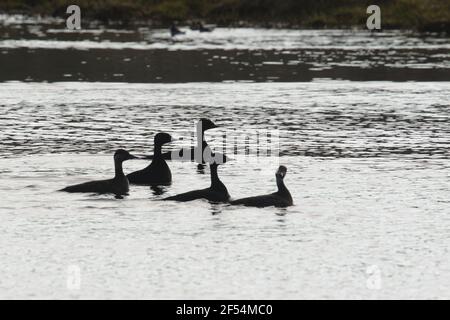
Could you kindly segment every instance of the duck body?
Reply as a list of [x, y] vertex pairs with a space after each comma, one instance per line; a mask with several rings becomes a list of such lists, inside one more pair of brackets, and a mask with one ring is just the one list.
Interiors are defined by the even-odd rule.
[[163, 158], [155, 158], [149, 166], [141, 170], [131, 173], [127, 177], [131, 184], [140, 185], [170, 185], [172, 182], [172, 175], [169, 167], [166, 162]]
[[168, 155], [168, 153], [162, 154], [161, 150], [163, 145], [172, 141], [172, 137], [166, 133], [158, 133], [154, 139], [154, 155], [151, 157], [152, 161], [150, 165], [143, 169], [129, 174], [127, 177], [131, 184], [142, 185], [149, 185], [153, 186], [160, 185], [170, 185], [172, 182], [172, 175], [169, 167], [166, 162], [165, 156], [163, 155]]
[[174, 37], [178, 35], [183, 35], [186, 33], [178, 29], [178, 27], [174, 24], [172, 24], [170, 28], [170, 33], [172, 37]]
[[124, 161], [132, 159], [136, 159], [137, 158], [126, 151], [121, 149], [116, 151], [114, 155], [115, 175], [113, 179], [92, 181], [67, 187], [59, 191], [71, 193], [91, 193], [108, 194], [123, 195], [127, 195], [129, 191], [129, 182], [126, 176], [124, 175], [122, 165]]
[[202, 33], [207, 32], [212, 32], [213, 30], [212, 28], [206, 27], [202, 24], [201, 23], [198, 27], [198, 31]]
[[190, 28], [192, 31], [207, 32], [211, 32], [214, 30], [215, 26], [216, 25], [210, 25], [206, 26], [201, 22], [196, 22], [191, 25]]
[[215, 163], [210, 165], [211, 175], [211, 185], [209, 188], [191, 191], [163, 199], [169, 201], [187, 202], [196, 200], [200, 199], [204, 199], [209, 201], [218, 203], [223, 202], [229, 202], [230, 196], [226, 187], [219, 179], [217, 169], [219, 165]]
[[287, 170], [285, 166], [280, 166], [276, 173], [276, 179], [278, 188], [277, 192], [271, 194], [259, 196], [244, 198], [236, 200], [230, 202], [230, 204], [235, 205], [241, 205], [251, 207], [256, 207], [261, 208], [273, 206], [276, 207], [287, 207], [293, 205], [293, 200], [291, 195], [284, 183], [284, 178], [286, 174]]
[[267, 195], [258, 196], [245, 198], [229, 202], [233, 205], [242, 205], [250, 207], [256, 207], [261, 208], [273, 206], [278, 207], [287, 207], [293, 205], [292, 199], [286, 199], [285, 197], [281, 196], [276, 192], [271, 194]]

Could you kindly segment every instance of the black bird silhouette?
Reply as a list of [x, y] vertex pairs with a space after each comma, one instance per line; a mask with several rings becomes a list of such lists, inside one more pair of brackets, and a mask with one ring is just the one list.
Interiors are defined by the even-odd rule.
[[59, 191], [62, 191], [72, 193], [98, 193], [102, 194], [109, 193], [119, 196], [123, 195], [127, 195], [129, 191], [129, 182], [126, 176], [124, 175], [122, 166], [123, 162], [132, 159], [138, 159], [134, 156], [129, 153], [130, 152], [120, 149], [115, 152], [114, 157], [115, 171], [115, 175], [113, 179], [97, 181], [93, 181], [71, 186], [65, 188]]
[[145, 168], [141, 170], [128, 174], [127, 177], [131, 184], [155, 186], [160, 185], [170, 185], [172, 181], [172, 175], [170, 169], [162, 155], [162, 146], [173, 141], [171, 136], [166, 133], [158, 133], [154, 138], [154, 153], [152, 162]]
[[217, 153], [213, 155], [214, 160], [207, 159], [210, 164], [211, 184], [209, 188], [198, 190], [196, 190], [177, 195], [163, 199], [163, 200], [185, 202], [201, 199], [205, 199], [211, 202], [229, 202], [230, 196], [226, 187], [218, 177], [218, 166], [229, 161], [224, 155]]
[[177, 28], [177, 27], [175, 23], [172, 23], [171, 27], [170, 28], [170, 32], [172, 37], [174, 37], [178, 35], [182, 35], [186, 33], [181, 31]]
[[293, 201], [291, 195], [289, 191], [286, 187], [284, 183], [284, 178], [287, 172], [287, 168], [284, 166], [280, 166], [276, 173], [276, 180], [278, 188], [277, 192], [267, 195], [245, 198], [236, 200], [229, 202], [233, 205], [242, 205], [252, 207], [267, 207], [271, 206], [280, 207], [287, 207], [293, 205]]
[[209, 28], [204, 26], [202, 22], [198, 22], [194, 28], [194, 30], [198, 30], [200, 32], [212, 32], [213, 30], [213, 28]]

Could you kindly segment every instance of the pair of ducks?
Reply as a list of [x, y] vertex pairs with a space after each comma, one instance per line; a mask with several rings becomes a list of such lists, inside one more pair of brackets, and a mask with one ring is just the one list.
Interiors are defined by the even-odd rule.
[[[284, 178], [288, 169], [283, 166], [279, 167], [276, 173], [276, 179], [278, 190], [271, 194], [246, 198], [230, 201], [230, 196], [227, 189], [218, 176], [218, 167], [228, 161], [227, 157], [219, 153], [215, 154], [211, 154], [211, 159], [205, 159], [204, 156], [200, 159], [196, 157], [201, 149], [203, 156], [209, 147], [204, 138], [205, 131], [218, 127], [213, 122], [208, 119], [201, 119], [199, 123], [201, 126], [201, 134], [202, 142], [201, 146], [195, 147], [188, 149], [182, 149], [177, 153], [183, 158], [192, 161], [196, 161], [202, 164], [209, 163], [211, 179], [211, 184], [209, 188], [191, 191], [163, 199], [167, 201], [171, 201], [186, 202], [201, 199], [205, 199], [212, 202], [220, 202], [255, 207], [267, 207], [271, 206], [280, 207], [285, 207], [293, 205], [293, 201], [290, 193], [284, 183]], [[115, 175], [113, 179], [97, 181], [93, 181], [64, 188], [62, 191], [73, 193], [111, 193], [119, 196], [128, 194], [130, 184], [155, 186], [158, 185], [170, 185], [172, 181], [172, 175], [166, 160], [172, 160], [172, 152], [162, 154], [162, 145], [172, 142], [172, 137], [166, 133], [158, 133], [154, 139], [154, 155], [142, 159], [152, 159], [152, 161], [149, 166], [141, 170], [125, 175], [123, 171], [123, 162], [134, 159], [141, 159], [131, 154], [127, 151], [122, 149], [117, 150], [114, 155], [115, 171]]]

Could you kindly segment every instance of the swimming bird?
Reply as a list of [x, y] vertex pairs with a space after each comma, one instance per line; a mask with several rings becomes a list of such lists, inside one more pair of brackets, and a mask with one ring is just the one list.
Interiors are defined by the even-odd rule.
[[[227, 162], [228, 160], [224, 155], [220, 154], [214, 154], [213, 158], [217, 160], [210, 161], [211, 184], [209, 188], [198, 190], [196, 190], [177, 195], [163, 199], [163, 200], [183, 202], [187, 202], [200, 199], [205, 199], [211, 202], [229, 202], [230, 196], [226, 187], [218, 177], [218, 166], [223, 163]], [[221, 159], [221, 161], [216, 159]]]
[[104, 194], [109, 193], [114, 194], [118, 196], [127, 195], [129, 191], [129, 182], [127, 178], [123, 172], [122, 165], [124, 161], [138, 158], [123, 149], [120, 149], [115, 152], [114, 157], [115, 171], [115, 175], [113, 179], [97, 181], [93, 181], [71, 186], [65, 188], [60, 191], [72, 193], [95, 193]]
[[172, 181], [172, 175], [170, 169], [162, 155], [162, 145], [172, 142], [172, 138], [169, 134], [165, 133], [158, 133], [154, 138], [154, 154], [152, 158], [153, 159], [149, 166], [141, 170], [128, 174], [127, 177], [131, 184], [156, 186], [159, 185], [170, 185]]
[[172, 23], [171, 27], [170, 28], [170, 32], [172, 37], [174, 37], [178, 35], [182, 35], [186, 33], [178, 29], [175, 23]]
[[287, 172], [287, 168], [284, 166], [280, 166], [276, 173], [276, 182], [278, 187], [278, 191], [272, 194], [253, 197], [246, 198], [235, 200], [230, 202], [230, 204], [235, 205], [242, 205], [252, 207], [268, 207], [272, 206], [279, 207], [287, 207], [293, 205], [293, 201], [290, 193], [284, 183], [284, 178]]

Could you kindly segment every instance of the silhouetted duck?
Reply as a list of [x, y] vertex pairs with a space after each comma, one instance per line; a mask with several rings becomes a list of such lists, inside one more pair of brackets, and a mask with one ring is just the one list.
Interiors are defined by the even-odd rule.
[[61, 190], [62, 191], [72, 193], [98, 193], [102, 194], [109, 193], [114, 194], [119, 196], [128, 194], [129, 190], [129, 182], [127, 178], [123, 172], [122, 163], [127, 160], [138, 159], [125, 150], [120, 149], [115, 152], [114, 157], [115, 171], [115, 175], [113, 179], [97, 181], [93, 181], [67, 187]]
[[143, 169], [129, 174], [127, 177], [131, 184], [156, 186], [157, 185], [170, 185], [172, 181], [172, 177], [170, 169], [163, 157], [161, 151], [163, 145], [172, 142], [172, 138], [169, 134], [165, 133], [158, 133], [154, 139], [154, 154], [152, 158], [153, 159], [150, 165]]
[[211, 161], [210, 165], [211, 183], [210, 187], [205, 189], [191, 191], [186, 193], [181, 194], [166, 198], [165, 200], [173, 201], [186, 202], [201, 199], [205, 199], [212, 202], [229, 202], [230, 196], [226, 187], [221, 181], [218, 176], [218, 166], [228, 161], [228, 159], [223, 155], [218, 153], [212, 156], [217, 160]]
[[184, 32], [183, 32], [177, 28], [176, 24], [174, 23], [173, 22], [170, 28], [170, 32], [172, 37], [174, 37], [178, 35], [182, 35], [186, 33]]
[[290, 193], [286, 187], [284, 183], [284, 178], [288, 169], [284, 166], [280, 166], [276, 173], [276, 180], [278, 188], [277, 192], [267, 195], [245, 198], [229, 202], [234, 205], [241, 205], [253, 207], [267, 207], [271, 206], [280, 207], [287, 207], [293, 205], [293, 201]]
[[195, 27], [194, 30], [196, 30], [200, 32], [212, 32], [213, 30], [212, 28], [206, 27], [204, 26], [202, 22], [198, 22]]

